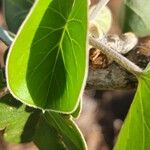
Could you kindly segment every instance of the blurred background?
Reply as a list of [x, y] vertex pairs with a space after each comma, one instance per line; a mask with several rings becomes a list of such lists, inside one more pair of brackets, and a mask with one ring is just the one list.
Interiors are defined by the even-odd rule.
[[[89, 150], [112, 150], [121, 127], [124, 120], [126, 116], [133, 99], [134, 97], [135, 91], [134, 89], [132, 90], [109, 91], [91, 90], [86, 90], [83, 97], [83, 107], [81, 115], [76, 121], [83, 133], [87, 142]], [[120, 14], [120, 10], [122, 6], [122, 0], [110, 0], [109, 4], [108, 2], [108, 7], [110, 8], [112, 15], [112, 25], [110, 29], [109, 33], [114, 34], [118, 34], [118, 35], [122, 33], [119, 20]], [[91, 0], [92, 5], [93, 4], [97, 3], [98, 0]]]

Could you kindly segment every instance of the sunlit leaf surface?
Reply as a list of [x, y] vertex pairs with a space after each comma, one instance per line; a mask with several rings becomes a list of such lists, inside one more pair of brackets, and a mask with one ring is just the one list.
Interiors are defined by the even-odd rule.
[[0, 129], [3, 130], [3, 129], [5, 130], [4, 134], [4, 138], [6, 141], [10, 141], [14, 143], [22, 142], [21, 141], [21, 136], [24, 129], [26, 123], [29, 117], [30, 113], [25, 111], [25, 109], [26, 107], [19, 102], [14, 99], [11, 95], [6, 95], [6, 96], [0, 99]]
[[44, 109], [49, 109], [57, 111], [66, 112], [66, 113], [71, 112], [76, 108], [79, 101], [80, 92], [83, 87], [83, 82], [85, 79], [87, 59], [86, 45], [87, 25], [87, 0], [68, 0], [64, 2], [64, 0], [37, 0], [35, 4], [25, 22], [21, 28], [13, 45], [11, 48], [8, 58], [7, 65], [7, 76], [8, 84], [12, 94], [18, 99], [24, 103], [30, 105], [34, 107], [38, 107]]
[[148, 150], [150, 147], [149, 148], [150, 134], [150, 64], [145, 71], [145, 73], [138, 77], [139, 83], [137, 91], [134, 99], [127, 117], [119, 135], [117, 143], [115, 147], [115, 150]]

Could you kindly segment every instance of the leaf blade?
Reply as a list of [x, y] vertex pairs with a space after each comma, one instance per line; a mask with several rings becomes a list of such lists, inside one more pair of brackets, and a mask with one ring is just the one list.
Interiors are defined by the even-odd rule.
[[[78, 99], [81, 89], [83, 89], [83, 82], [85, 78], [87, 62], [86, 43], [87, 17], [87, 11], [86, 0], [85, 0], [80, 3], [79, 0], [74, 0], [68, 1], [64, 4], [64, 0], [58, 1], [59, 0], [53, 1], [46, 0], [45, 2], [37, 1], [29, 16], [27, 18], [11, 49], [8, 57], [7, 66], [7, 74], [8, 84], [11, 91], [14, 96], [19, 99], [24, 103], [31, 106], [36, 107], [43, 109], [49, 109], [68, 113], [73, 111], [79, 102]], [[21, 70], [21, 73], [16, 74], [16, 70]], [[24, 54], [20, 51], [20, 47], [24, 48], [23, 50]], [[17, 59], [18, 65], [13, 61]], [[76, 33], [79, 31], [80, 35]], [[49, 17], [50, 21], [47, 21]], [[35, 91], [34, 89], [38, 87]]]
[[150, 34], [150, 26], [149, 28], [150, 20], [150, 16], [148, 15], [149, 13], [150, 2], [145, 0], [141, 1], [128, 0], [124, 0], [125, 4], [125, 21], [123, 27], [124, 32], [133, 31], [137, 36], [141, 37], [146, 36]]
[[72, 117], [77, 119], [80, 115], [82, 108], [82, 100], [80, 99], [78, 106], [75, 111], [71, 114]]
[[[134, 99], [129, 111], [128, 115], [123, 126], [119, 135], [117, 143], [115, 146], [115, 150], [120, 150], [118, 149], [126, 150], [130, 149], [131, 150], [138, 149], [136, 150], [147, 149], [149, 148], [150, 132], [150, 123], [149, 119], [150, 115], [149, 110], [150, 104], [149, 100], [150, 96], [150, 66], [148, 65], [149, 66], [145, 69], [145, 73], [143, 74], [138, 78], [139, 82], [138, 88]], [[136, 124], [136, 128], [135, 126]]]
[[10, 95], [6, 95], [6, 96], [0, 99], [0, 129], [4, 130], [4, 139], [8, 142], [18, 143], [21, 142], [21, 135], [24, 129], [25, 124], [29, 116], [31, 114], [25, 111], [25, 106], [24, 106], [19, 102], [18, 102]]
[[11, 32], [15, 33], [19, 30], [18, 29], [22, 23], [27, 14], [31, 7], [33, 2], [29, 0], [5, 0], [4, 3], [4, 10], [5, 18], [8, 28]]
[[[41, 120], [38, 125], [34, 140], [35, 144], [41, 149], [47, 149], [48, 146], [51, 149], [70, 149], [74, 150], [78, 149], [81, 150], [85, 150], [86, 148], [85, 142], [82, 136], [77, 127], [73, 122], [73, 121], [66, 116], [64, 116], [54, 112], [46, 112], [44, 116], [44, 117], [41, 118]], [[47, 141], [46, 138], [46, 137], [48, 137]]]

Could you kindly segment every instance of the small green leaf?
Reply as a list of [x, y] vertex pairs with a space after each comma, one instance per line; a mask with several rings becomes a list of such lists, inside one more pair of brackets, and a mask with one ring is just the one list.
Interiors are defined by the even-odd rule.
[[4, 10], [6, 22], [9, 30], [10, 31], [14, 33], [16, 33], [17, 32], [19, 28], [29, 11], [33, 3], [33, 0], [5, 0], [3, 1], [4, 3]]
[[42, 117], [41, 118], [37, 126], [37, 131], [35, 135], [34, 140], [35, 144], [37, 145], [39, 149], [44, 150], [48, 149], [57, 150], [67, 150], [65, 149], [74, 150], [85, 150], [86, 148], [85, 142], [78, 129], [72, 120], [71, 120], [66, 117], [54, 112], [46, 112], [44, 116]]
[[146, 0], [124, 0], [126, 5], [125, 8], [125, 18], [123, 28], [124, 28], [124, 32], [131, 31], [133, 31], [136, 35], [141, 37], [142, 36], [150, 35], [150, 14], [149, 16], [150, 10], [150, 1]]
[[4, 138], [6, 141], [16, 143], [21, 142], [21, 135], [24, 129], [26, 123], [30, 114], [30, 113], [25, 111], [25, 106], [20, 103], [20, 102], [15, 100], [11, 95], [6, 95], [6, 96], [0, 99], [0, 129], [5, 129]]
[[150, 65], [148, 65], [148, 66], [143, 74], [138, 78], [139, 82], [138, 88], [134, 99], [127, 117], [119, 135], [117, 143], [115, 147], [115, 150], [147, 150], [149, 149], [150, 133]]
[[72, 112], [78, 103], [80, 94], [83, 87], [83, 81], [85, 80], [86, 68], [88, 59], [87, 58], [86, 44], [87, 32], [87, 0], [41, 0], [37, 0], [35, 4], [23, 25], [20, 30], [10, 50], [7, 62], [7, 79], [10, 91], [15, 97], [24, 103], [31, 106], [36, 107], [43, 109], [50, 109], [56, 111], [68, 113]]

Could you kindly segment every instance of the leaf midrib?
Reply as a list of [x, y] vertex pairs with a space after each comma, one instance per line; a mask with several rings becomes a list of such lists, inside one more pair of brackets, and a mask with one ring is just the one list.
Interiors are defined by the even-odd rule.
[[67, 18], [66, 19], [66, 23], [64, 25], [63, 31], [59, 42], [58, 47], [56, 58], [55, 63], [54, 61], [54, 65], [52, 71], [51, 78], [50, 78], [48, 90], [46, 98], [45, 107], [44, 105], [45, 109], [48, 103], [48, 99], [50, 91], [50, 89], [52, 81], [56, 67], [57, 63], [57, 61], [60, 51], [63, 59], [63, 63], [64, 61], [63, 53], [62, 46], [63, 41], [65, 34], [66, 30], [67, 32], [66, 28], [67, 30], [68, 21], [72, 13], [72, 11], [75, 1], [73, 1], [72, 8], [71, 6], [70, 12]]

